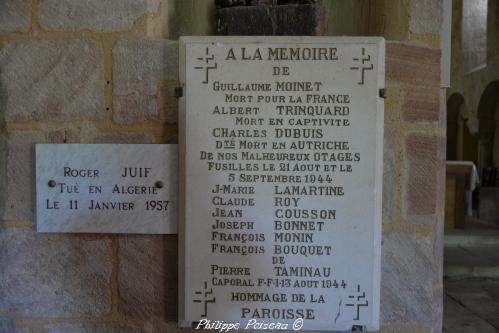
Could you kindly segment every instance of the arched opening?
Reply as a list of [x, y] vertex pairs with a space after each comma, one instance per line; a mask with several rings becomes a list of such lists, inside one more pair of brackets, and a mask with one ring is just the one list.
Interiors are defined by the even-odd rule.
[[497, 170], [499, 166], [499, 113], [498, 109], [499, 105], [499, 79], [492, 82], [486, 87], [481, 96], [478, 108], [480, 151], [480, 158], [479, 165], [481, 172], [480, 207], [480, 218], [484, 221], [491, 223], [499, 224], [499, 207], [497, 203], [499, 199], [499, 190], [497, 187], [499, 183], [497, 178], [498, 174]]
[[476, 165], [478, 165], [479, 159], [479, 141], [477, 135], [472, 134], [468, 125], [468, 119], [460, 118], [461, 140], [461, 146], [460, 146], [462, 154], [461, 155], [461, 159], [465, 161], [472, 161]]
[[446, 227], [451, 228], [463, 228], [465, 224], [465, 210], [467, 216], [472, 216], [473, 207], [472, 202], [475, 197], [475, 208], [478, 204], [478, 196], [473, 196], [472, 193], [476, 188], [476, 182], [465, 181], [467, 176], [469, 180], [471, 175], [476, 176], [475, 167], [478, 161], [479, 151], [478, 136], [471, 133], [469, 123], [470, 119], [466, 111], [466, 105], [464, 97], [458, 93], [454, 93], [447, 100], [447, 170], [446, 219]]
[[463, 96], [458, 93], [454, 93], [449, 98], [447, 102], [447, 160], [458, 160], [471, 161], [477, 164], [479, 159], [478, 139], [477, 136], [471, 133], [468, 124], [468, 119], [465, 114], [465, 101]]
[[459, 118], [460, 112], [464, 104], [464, 99], [462, 95], [458, 93], [453, 93], [449, 98], [447, 102], [447, 160], [458, 160], [459, 126]]
[[480, 155], [479, 162], [479, 166], [481, 170], [488, 168], [497, 168], [499, 165], [499, 121], [498, 107], [499, 97], [499, 80], [496, 80], [488, 85], [481, 96], [478, 108], [479, 130]]

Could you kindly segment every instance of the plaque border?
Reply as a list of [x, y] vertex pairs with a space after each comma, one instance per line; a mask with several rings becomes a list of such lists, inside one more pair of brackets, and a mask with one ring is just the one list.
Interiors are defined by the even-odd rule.
[[[153, 149], [156, 154], [166, 154], [160, 157], [165, 160], [168, 158], [173, 159], [178, 157], [177, 144], [151, 144], [147, 143], [143, 144], [93, 144], [71, 143], [57, 144], [39, 143], [35, 145], [35, 173], [36, 177], [35, 186], [35, 207], [34, 214], [37, 232], [42, 233], [77, 233], [100, 234], [140, 234], [145, 235], [162, 234], [177, 234], [178, 218], [178, 197], [172, 197], [168, 200], [176, 200], [177, 211], [171, 211], [168, 215], [170, 221], [166, 220], [158, 221], [155, 225], [155, 230], [147, 232], [140, 232], [132, 227], [116, 230], [112, 230], [108, 227], [92, 230], [87, 229], [81, 230], [74, 227], [66, 230], [56, 230], [47, 226], [46, 223], [42, 225], [39, 221], [40, 218], [39, 213], [38, 191], [42, 189], [45, 185], [40, 178], [39, 169], [42, 154], [49, 154], [60, 147], [64, 147], [64, 149], [77, 149], [81, 148], [86, 149], [92, 147], [96, 149], [100, 148], [109, 150], [113, 149], [119, 150], [124, 148]], [[165, 177], [178, 175], [178, 161], [172, 161], [167, 166], [175, 166], [177, 170], [173, 169], [169, 170], [166, 168]], [[176, 191], [178, 196], [178, 179], [167, 179], [167, 184], [176, 187]], [[158, 169], [165, 169], [166, 165], [158, 165]]]
[[[185, 183], [186, 177], [185, 170], [186, 162], [185, 158], [186, 140], [186, 107], [188, 90], [186, 92], [186, 44], [234, 44], [253, 43], [257, 44], [272, 43], [330, 44], [334, 43], [351, 44], [374, 44], [378, 45], [377, 64], [377, 82], [376, 129], [375, 147], [376, 151], [374, 186], [374, 225], [372, 237], [372, 251], [374, 255], [372, 287], [374, 304], [371, 306], [372, 320], [371, 324], [363, 328], [369, 331], [378, 331], [380, 326], [381, 260], [383, 170], [384, 114], [384, 97], [378, 93], [385, 88], [385, 39], [381, 37], [352, 37], [310, 36], [180, 36], [179, 41], [179, 83], [184, 92], [178, 100], [179, 150], [179, 168], [178, 239], [178, 320], [179, 327], [191, 327], [195, 322], [185, 319], [185, 280], [186, 272], [185, 211], [186, 193]], [[330, 330], [334, 328], [315, 327], [311, 328], [303, 328], [302, 331], [313, 330]], [[375, 238], [379, 238], [379, 246], [376, 246]]]

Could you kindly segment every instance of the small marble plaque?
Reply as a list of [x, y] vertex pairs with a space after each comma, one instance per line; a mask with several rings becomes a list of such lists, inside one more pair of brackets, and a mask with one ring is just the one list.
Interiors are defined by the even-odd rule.
[[177, 233], [177, 145], [143, 144], [36, 144], [37, 232], [110, 233], [162, 234]]
[[381, 38], [296, 37], [185, 37], [180, 42], [180, 80], [186, 91], [180, 101], [179, 123], [180, 135], [180, 208], [179, 231], [180, 293], [179, 318], [181, 325], [189, 326], [194, 322], [198, 329], [216, 329], [217, 325], [232, 324], [242, 329], [291, 329], [342, 331], [358, 329], [371, 331], [379, 329], [383, 122], [384, 42]]

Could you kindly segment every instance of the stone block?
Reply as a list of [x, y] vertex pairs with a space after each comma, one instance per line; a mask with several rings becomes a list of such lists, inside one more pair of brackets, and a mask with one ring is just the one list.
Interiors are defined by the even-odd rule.
[[440, 107], [439, 100], [440, 99], [439, 86], [436, 81], [432, 82], [428, 81], [426, 85], [419, 85], [407, 84], [405, 88], [405, 97], [403, 105], [403, 120], [412, 122], [419, 121], [439, 121], [439, 111]]
[[7, 142], [6, 171], [6, 177], [5, 204], [3, 216], [0, 217], [5, 220], [13, 220], [34, 221], [35, 197], [35, 143], [42, 143], [46, 140], [40, 132], [17, 132], [11, 134]]
[[385, 99], [384, 122], [385, 128], [399, 128], [402, 114], [402, 108], [404, 89], [402, 85], [398, 83], [390, 82], [385, 82], [387, 98]]
[[153, 318], [176, 320], [177, 314], [177, 236], [158, 236], [122, 236], [119, 241], [119, 265], [118, 278], [120, 294], [119, 311], [127, 316], [149, 321]]
[[31, 21], [31, 0], [2, 0], [0, 3], [0, 34], [3, 34], [11, 32], [25, 32], [29, 30]]
[[5, 121], [30, 121], [56, 119], [56, 120], [99, 119], [103, 117], [105, 113], [104, 101], [103, 62], [103, 53], [100, 47], [96, 42], [88, 40], [67, 40], [31, 41], [21, 40], [6, 43], [0, 51], [0, 103], [5, 109]]
[[399, 208], [397, 205], [398, 202], [397, 197], [397, 188], [399, 185], [400, 178], [396, 168], [398, 152], [397, 150], [398, 132], [396, 129], [389, 128], [385, 128], [384, 133], [383, 162], [383, 182], [382, 213], [383, 223], [392, 223], [396, 217], [396, 213]]
[[217, 25], [216, 29], [218, 34], [223, 35], [294, 35], [298, 36], [317, 35], [324, 35], [326, 28], [326, 18], [324, 6], [317, 4], [285, 4], [287, 5], [269, 6], [241, 6], [221, 8], [217, 8], [215, 12]]
[[434, 250], [436, 246], [441, 248], [442, 244], [435, 244], [432, 236], [427, 237], [397, 233], [383, 233], [382, 256], [381, 297], [381, 321], [384, 325], [404, 323], [427, 327], [430, 333], [435, 324], [439, 322], [441, 314], [441, 307], [437, 300], [443, 296], [436, 290], [441, 278], [437, 273]]
[[148, 133], [102, 133], [93, 138], [93, 143], [106, 144], [147, 144], [154, 143], [154, 139], [152, 135]]
[[113, 120], [118, 123], [130, 123], [147, 120], [160, 120], [165, 121], [173, 117], [171, 113], [176, 112], [171, 105], [164, 101], [175, 103], [174, 89], [178, 80], [178, 42], [161, 39], [132, 39], [118, 41], [113, 50], [114, 65], [113, 69], [114, 83], [113, 97], [114, 109]]
[[39, 122], [40, 131], [46, 132], [47, 143], [90, 143], [92, 139], [96, 136], [98, 131], [93, 121], [84, 121], [72, 122], [68, 121], [66, 122], [57, 122], [56, 124], [47, 122]]
[[403, 120], [412, 122], [419, 121], [439, 121], [440, 77], [440, 51], [436, 49], [432, 49], [403, 43], [387, 42], [386, 47], [386, 81], [393, 81], [402, 83], [404, 92], [403, 111]]
[[[406, 201], [406, 211], [407, 215], [428, 215], [436, 213], [437, 193], [437, 173], [438, 151], [439, 146], [437, 137], [414, 133], [407, 135], [405, 143], [407, 172], [407, 183], [404, 187], [405, 193], [404, 197]], [[432, 219], [425, 219], [426, 222], [432, 222]]]
[[0, 311], [18, 316], [52, 317], [95, 316], [103, 315], [111, 310], [111, 293], [109, 285], [112, 264], [111, 260], [110, 241], [102, 238], [85, 238], [67, 235], [63, 236], [37, 233], [31, 230], [17, 228], [0, 230], [0, 266], [2, 270], [0, 276]]
[[442, 26], [443, 12], [442, 4], [442, 0], [418, 0], [411, 2], [412, 6], [412, 14], [410, 18], [410, 29], [411, 33], [430, 33], [439, 34], [441, 30]]
[[39, 0], [38, 7], [39, 20], [41, 27], [47, 30], [68, 31], [89, 30], [99, 32], [109, 32], [130, 30], [137, 19], [149, 12], [154, 12], [158, 10], [160, 0], [128, 0], [112, 1], [90, 0], [85, 1], [77, 0]]
[[56, 130], [54, 130], [50, 131], [47, 135], [47, 141], [50, 143], [79, 143], [79, 133], [76, 132], [72, 130], [60, 129]]

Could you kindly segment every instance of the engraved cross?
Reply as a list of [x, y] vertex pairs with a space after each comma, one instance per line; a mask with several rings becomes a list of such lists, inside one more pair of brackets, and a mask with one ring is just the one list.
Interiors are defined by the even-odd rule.
[[207, 46], [206, 50], [205, 57], [200, 57], [196, 59], [200, 61], [204, 64], [194, 67], [194, 69], [204, 69], [205, 71], [205, 80], [201, 82], [206, 85], [209, 81], [209, 70], [218, 68], [217, 67], [217, 63], [213, 61], [215, 59], [213, 54], [209, 55], [209, 49]]
[[356, 316], [352, 319], [355, 320], [359, 320], [360, 318], [360, 307], [367, 307], [369, 304], [368, 300], [365, 300], [365, 303], [362, 303], [361, 300], [366, 298], [366, 296], [365, 292], [360, 293], [360, 285], [357, 285], [357, 296], [353, 295], [348, 296], [349, 300], [352, 302], [344, 305], [351, 307], [356, 307]]
[[209, 298], [208, 296], [213, 294], [213, 290], [212, 288], [208, 289], [208, 285], [206, 281], [204, 283], [204, 292], [202, 291], [196, 291], [195, 294], [198, 295], [203, 295], [199, 298], [203, 298], [201, 299], [194, 299], [193, 302], [198, 303], [204, 303], [204, 313], [200, 316], [206, 318], [207, 316], [207, 311], [208, 303], [215, 303], [217, 298], [213, 297], [211, 299], [207, 299]]
[[366, 51], [365, 48], [362, 48], [362, 57], [360, 58], [353, 58], [353, 61], [360, 62], [360, 66], [354, 66], [349, 68], [352, 70], [360, 70], [361, 74], [361, 79], [358, 83], [359, 85], [363, 85], [365, 81], [365, 71], [370, 70], [374, 70], [373, 63], [366, 64], [371, 61], [371, 57], [370, 55], [366, 55]]

